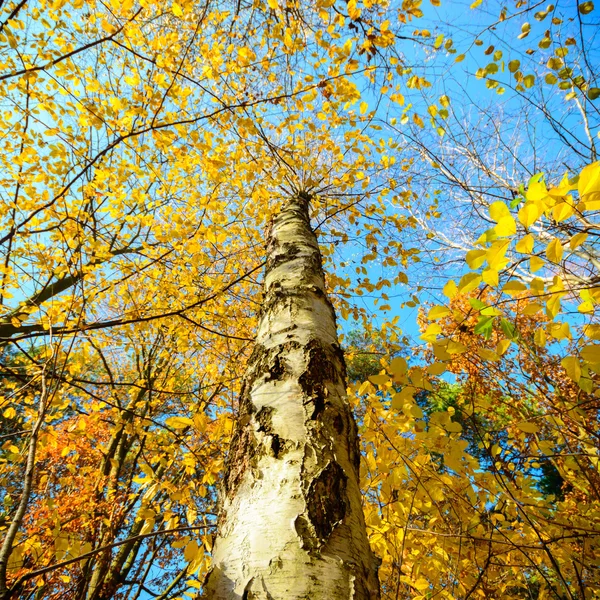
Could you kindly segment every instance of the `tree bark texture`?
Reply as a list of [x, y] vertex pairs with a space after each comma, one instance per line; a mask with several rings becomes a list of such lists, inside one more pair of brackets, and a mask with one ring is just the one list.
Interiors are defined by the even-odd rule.
[[255, 350], [250, 358], [241, 393], [238, 419], [231, 445], [226, 472], [222, 486], [218, 533], [213, 552], [213, 564], [204, 584], [205, 597], [212, 600], [373, 600], [379, 599], [378, 561], [372, 553], [367, 539], [358, 481], [360, 457], [356, 426], [346, 396], [345, 365], [336, 330], [335, 312], [326, 295], [320, 252], [309, 219], [309, 195], [299, 193], [275, 217], [268, 237], [264, 297]]

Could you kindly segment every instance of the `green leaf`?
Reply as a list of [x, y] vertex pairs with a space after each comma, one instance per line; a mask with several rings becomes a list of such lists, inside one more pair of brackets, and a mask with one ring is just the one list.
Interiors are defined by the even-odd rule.
[[481, 316], [478, 322], [474, 329], [474, 333], [481, 335], [486, 339], [490, 338], [493, 331], [493, 322], [496, 317], [490, 316]]
[[484, 302], [476, 298], [472, 298], [468, 300], [470, 304], [474, 309], [479, 310], [486, 308], [487, 306]]
[[500, 319], [500, 325], [503, 332], [508, 339], [513, 340], [518, 337], [518, 331], [513, 323], [504, 318]]

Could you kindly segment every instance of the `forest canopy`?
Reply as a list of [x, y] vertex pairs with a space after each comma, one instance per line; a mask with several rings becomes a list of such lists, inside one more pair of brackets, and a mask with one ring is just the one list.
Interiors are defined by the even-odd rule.
[[348, 394], [360, 431], [361, 487], [368, 538], [378, 558], [382, 599], [460, 598], [589, 599], [600, 596], [600, 323], [600, 75], [599, 12], [592, 0], [563, 2], [418, 0], [177, 0], [13, 0], [0, 3], [0, 496], [0, 599], [199, 599], [210, 563], [217, 522], [217, 497], [238, 412], [244, 373], [257, 334], [269, 227], [291, 197], [307, 193], [347, 365]]

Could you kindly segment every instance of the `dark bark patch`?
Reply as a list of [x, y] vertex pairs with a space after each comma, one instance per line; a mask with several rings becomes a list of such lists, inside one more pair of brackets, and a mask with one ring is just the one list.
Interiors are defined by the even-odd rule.
[[284, 445], [279, 435], [275, 434], [272, 434], [271, 445], [271, 450], [275, 459], [279, 458], [280, 454], [284, 447]]
[[313, 403], [313, 411], [310, 417], [313, 420], [318, 418], [325, 408], [326, 390], [325, 382], [337, 383], [339, 378], [338, 370], [332, 361], [333, 356], [326, 352], [321, 344], [312, 339], [305, 347], [305, 352], [307, 355], [307, 364], [304, 373], [300, 376], [298, 381], [308, 400]]
[[[241, 481], [245, 472], [251, 465], [251, 460], [255, 453], [257, 442], [252, 428], [251, 419], [255, 409], [250, 399], [251, 381], [245, 380], [240, 395], [238, 411], [235, 427], [226, 461], [223, 482], [224, 493], [228, 496], [233, 495]], [[259, 360], [262, 347], [256, 346], [250, 360]]]
[[295, 243], [285, 242], [281, 244], [274, 243], [270, 250], [265, 267], [265, 272], [268, 273], [285, 263], [290, 262], [298, 258], [301, 248], [300, 244]]
[[255, 418], [259, 426], [257, 431], [266, 433], [271, 435], [272, 429], [272, 417], [274, 410], [274, 408], [270, 406], [263, 406], [256, 414]]
[[[261, 345], [257, 345], [249, 361], [244, 384], [244, 390], [248, 390], [248, 394], [258, 379], [264, 378], [264, 381], [275, 381], [283, 379], [288, 373], [288, 369], [285, 361], [282, 357], [286, 355], [291, 351], [300, 347], [300, 344], [294, 340], [290, 340], [280, 345], [267, 349]], [[240, 398], [240, 414], [242, 400]]]
[[255, 437], [250, 424], [247, 421], [243, 426], [238, 423], [236, 430], [231, 441], [230, 448], [227, 459], [223, 483], [225, 493], [229, 498], [233, 495], [241, 482], [244, 474], [248, 468], [252, 466], [252, 460], [255, 454], [256, 442]]
[[265, 381], [278, 380], [282, 379], [286, 372], [286, 365], [284, 360], [279, 353], [273, 357], [268, 366], [268, 373], [266, 374]]
[[334, 461], [330, 461], [317, 477], [312, 480], [306, 497], [308, 517], [318, 539], [323, 543], [327, 541], [333, 530], [338, 524], [342, 522], [346, 514], [346, 493], [347, 477], [339, 464]]
[[286, 440], [273, 431], [272, 420], [272, 416], [275, 409], [269, 406], [263, 406], [256, 414], [255, 419], [258, 424], [258, 432], [264, 433], [269, 439], [270, 450], [274, 458], [278, 458], [285, 452], [286, 446]]
[[350, 426], [351, 430], [348, 434], [350, 459], [354, 467], [358, 479], [360, 480], [360, 462], [361, 458], [360, 449], [360, 445], [357, 427], [351, 412], [349, 411]]
[[345, 359], [344, 352], [340, 345], [334, 342], [331, 346], [332, 352], [339, 362], [341, 366], [342, 371], [342, 377], [345, 387], [347, 382], [347, 369]]

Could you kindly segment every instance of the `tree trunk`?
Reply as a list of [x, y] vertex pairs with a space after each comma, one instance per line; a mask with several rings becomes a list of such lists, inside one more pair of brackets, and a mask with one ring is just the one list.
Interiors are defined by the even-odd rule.
[[326, 295], [319, 247], [309, 221], [309, 196], [301, 193], [290, 201], [275, 218], [267, 242], [267, 258], [264, 299], [255, 348], [250, 359], [241, 392], [238, 421], [232, 441], [222, 491], [218, 533], [213, 553], [213, 564], [205, 582], [205, 596], [211, 600], [375, 600], [379, 598], [378, 565], [367, 540], [358, 482], [360, 457], [356, 426], [347, 401], [344, 358], [337, 338], [334, 310]]

